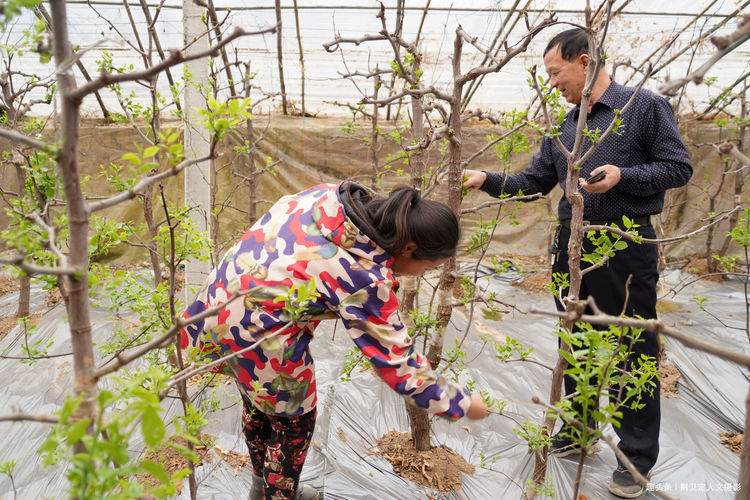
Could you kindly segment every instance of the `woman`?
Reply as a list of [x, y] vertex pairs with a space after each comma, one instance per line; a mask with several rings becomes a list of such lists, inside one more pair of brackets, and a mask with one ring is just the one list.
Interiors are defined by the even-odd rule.
[[[314, 427], [316, 415], [316, 388], [314, 366], [308, 345], [321, 318], [338, 318], [383, 381], [418, 407], [447, 418], [483, 418], [487, 413], [481, 398], [437, 376], [424, 358], [415, 353], [407, 330], [400, 318], [394, 275], [418, 275], [445, 262], [455, 254], [459, 238], [458, 220], [443, 203], [421, 199], [418, 192], [408, 187], [398, 187], [386, 198], [378, 197], [357, 184], [346, 182], [338, 186], [322, 184], [295, 195], [283, 197], [226, 253], [184, 314], [184, 319], [225, 302], [237, 292], [245, 292], [244, 300], [234, 300], [218, 314], [183, 329], [182, 348], [197, 347], [211, 360], [238, 351], [283, 329], [279, 334], [225, 363], [222, 370], [236, 378], [244, 400], [243, 427], [255, 474], [250, 499], [316, 499], [319, 493], [309, 487], [297, 485]], [[294, 286], [314, 284], [316, 293], [301, 317], [292, 318], [286, 300]]]

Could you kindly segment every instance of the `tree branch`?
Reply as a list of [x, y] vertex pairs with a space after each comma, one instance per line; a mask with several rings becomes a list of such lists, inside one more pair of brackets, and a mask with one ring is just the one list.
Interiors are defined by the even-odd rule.
[[83, 272], [85, 270], [66, 267], [61, 267], [55, 268], [35, 265], [23, 261], [24, 257], [19, 255], [19, 256], [11, 258], [0, 258], [0, 264], [14, 266], [31, 275], [38, 274], [44, 274], [62, 276], [68, 276]]
[[750, 38], [750, 14], [744, 14], [738, 24], [738, 29], [727, 36], [715, 36], [711, 38], [711, 42], [718, 48], [717, 52], [699, 68], [685, 77], [668, 82], [659, 87], [659, 92], [665, 95], [671, 96], [676, 95], [677, 91], [691, 81], [697, 84], [702, 83], [706, 73], [717, 62]]
[[97, 380], [106, 375], [116, 371], [122, 367], [144, 355], [152, 349], [161, 347], [168, 343], [175, 334], [180, 330], [185, 327], [198, 322], [206, 318], [217, 314], [230, 303], [254, 290], [250, 289], [245, 291], [239, 292], [222, 304], [212, 307], [200, 313], [190, 317], [188, 320], [177, 319], [176, 323], [161, 336], [142, 345], [137, 349], [126, 354], [119, 353], [114, 357], [110, 359], [116, 361], [111, 365], [107, 364], [95, 371], [92, 376]]
[[720, 154], [725, 155], [733, 156], [736, 160], [744, 165], [750, 166], [750, 158], [742, 153], [737, 147], [734, 143], [727, 142], [720, 144], [717, 148]]
[[288, 323], [274, 332], [263, 337], [263, 338], [244, 348], [233, 352], [225, 356], [185, 373], [175, 375], [171, 380], [166, 388], [159, 393], [162, 400], [174, 386], [181, 381], [189, 379], [225, 362], [253, 349], [257, 348], [262, 342], [272, 339], [284, 332], [295, 323]]
[[14, 422], [21, 421], [33, 421], [43, 423], [48, 423], [55, 424], [59, 422], [59, 418], [52, 415], [40, 414], [14, 413], [9, 415], [0, 415], [0, 422], [5, 421], [10, 421]]
[[537, 194], [527, 195], [515, 196], [499, 200], [488, 201], [474, 207], [466, 209], [461, 209], [461, 215], [468, 213], [472, 213], [477, 212], [485, 208], [510, 202], [523, 201], [532, 201], [540, 198], [544, 198], [544, 195], [541, 193], [535, 193]]
[[182, 63], [207, 57], [214, 57], [219, 54], [221, 48], [238, 38], [243, 36], [270, 33], [276, 33], [277, 26], [258, 31], [248, 32], [237, 26], [232, 33], [219, 43], [207, 50], [186, 56], [179, 50], [170, 51], [170, 55], [157, 64], [140, 71], [118, 74], [112, 74], [104, 72], [100, 73], [99, 77], [77, 88], [69, 93], [68, 97], [74, 101], [80, 101], [87, 95], [115, 83], [138, 80], [148, 80], [167, 69]]
[[593, 310], [595, 314], [581, 314], [576, 311], [550, 311], [542, 310], [532, 307], [530, 312], [543, 315], [564, 318], [572, 322], [580, 321], [600, 325], [618, 325], [633, 328], [641, 328], [676, 339], [683, 344], [688, 347], [705, 352], [741, 365], [750, 369], [750, 356], [712, 344], [708, 342], [694, 338], [674, 328], [667, 326], [659, 319], [646, 320], [626, 317], [611, 316], [602, 312], [598, 307], [592, 297], [588, 297], [585, 303]]
[[[632, 475], [636, 481], [645, 486], [649, 485], [649, 480], [640, 473], [624, 452], [622, 452], [611, 437], [597, 432], [596, 429], [589, 428], [589, 432], [599, 434], [602, 439], [610, 446], [616, 455]], [[552, 411], [561, 415], [562, 413], [561, 409], [543, 402], [538, 397], [534, 396], [531, 399], [533, 403], [546, 407], [550, 411]], [[655, 493], [666, 500], [675, 500], [674, 498], [659, 490], [654, 490]], [[580, 421], [568, 422], [579, 429], [583, 428]]]
[[[649, 243], [653, 244], [668, 243], [687, 239], [705, 230], [727, 218], [733, 214], [741, 210], [743, 206], [738, 206], [730, 211], [725, 213], [709, 223], [689, 233], [669, 238], [657, 239], [643, 238], [639, 239], [641, 243]], [[624, 238], [631, 241], [635, 241], [638, 238], [618, 228], [604, 225], [586, 225], [582, 228], [584, 232], [600, 230], [606, 230], [623, 237]]]
[[47, 149], [47, 145], [35, 139], [25, 135], [8, 129], [0, 128], [0, 136], [8, 139], [14, 143], [20, 143], [27, 146], [37, 149], [43, 150]]
[[196, 159], [184, 160], [175, 166], [165, 171], [155, 175], [146, 177], [132, 188], [107, 199], [94, 203], [88, 204], [88, 212], [91, 213], [113, 206], [123, 201], [134, 198], [143, 189], [164, 179], [178, 174], [186, 168], [194, 164], [211, 159], [214, 156], [210, 154]]

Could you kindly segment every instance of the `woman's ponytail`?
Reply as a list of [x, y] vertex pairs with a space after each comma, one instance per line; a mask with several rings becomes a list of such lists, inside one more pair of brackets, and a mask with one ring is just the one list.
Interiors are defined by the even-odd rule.
[[420, 191], [408, 186], [398, 186], [392, 190], [387, 198], [371, 198], [365, 204], [368, 221], [373, 231], [372, 238], [381, 246], [393, 255], [410, 242], [416, 243], [417, 248], [411, 256], [419, 260], [435, 260], [455, 255], [460, 236], [458, 220], [448, 206], [437, 201], [422, 199]]

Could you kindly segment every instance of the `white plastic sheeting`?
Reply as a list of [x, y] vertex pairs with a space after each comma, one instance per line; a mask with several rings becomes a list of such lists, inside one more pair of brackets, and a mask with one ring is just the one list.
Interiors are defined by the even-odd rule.
[[[384, 41], [342, 45], [343, 53], [327, 53], [322, 45], [333, 40], [337, 34], [350, 39], [379, 33], [382, 28], [377, 15], [380, 5], [376, 0], [338, 1], [299, 0], [300, 27], [305, 63], [305, 98], [307, 112], [348, 117], [348, 108], [333, 106], [332, 101], [356, 103], [366, 94], [372, 94], [372, 82], [361, 79], [356, 84], [341, 78], [341, 74], [389, 68], [393, 55], [390, 45]], [[627, 57], [636, 65], [708, 6], [703, 19], [684, 32], [662, 62], [746, 2], [693, 0], [680, 2], [635, 1], [615, 1], [614, 10], [627, 3], [622, 13], [609, 29], [606, 49], [611, 61]], [[432, 1], [421, 32], [420, 47], [422, 53], [425, 83], [447, 91], [452, 77], [451, 55], [458, 25], [487, 48], [516, 2], [492, 0], [466, 2]], [[96, 12], [85, 2], [68, 2], [71, 43], [87, 49], [81, 60], [93, 76], [103, 51], [107, 49], [117, 67], [133, 64], [135, 68], [143, 67], [141, 57], [132, 47], [137, 45], [125, 7], [118, 0], [93, 1]], [[470, 107], [503, 111], [524, 107], [534, 93], [527, 85], [527, 68], [535, 64], [542, 68], [541, 54], [549, 38], [569, 25], [563, 24], [546, 29], [534, 40], [526, 53], [519, 56], [500, 72], [488, 76], [473, 99]], [[251, 63], [251, 70], [256, 73], [252, 83], [269, 92], [280, 92], [275, 33], [241, 38], [232, 44], [229, 58]], [[274, 3], [269, 0], [244, 2], [216, 0], [218, 16], [229, 30], [236, 26], [252, 31], [276, 25]], [[286, 93], [299, 112], [301, 108], [302, 75], [292, 2], [282, 3], [282, 35]], [[750, 46], [746, 43], [727, 56], [708, 76], [718, 78], [713, 87], [688, 85], [687, 95], [701, 111], [708, 101], [747, 70], [750, 57]], [[165, 51], [182, 46], [182, 1], [169, 0], [159, 12], [155, 28]], [[527, 7], [530, 23], [536, 23], [550, 11], [557, 12], [557, 20], [582, 24], [584, 3], [580, 0], [533, 0]], [[681, 77], [707, 60], [715, 49], [706, 43], [694, 54], [690, 49], [657, 75], [659, 79]], [[408, 41], [414, 41], [420, 26], [425, 2], [407, 2], [402, 36]], [[25, 53], [19, 60], [24, 72], [42, 76], [54, 74], [52, 64], [40, 64], [37, 54]], [[481, 62], [483, 54], [466, 44], [462, 66], [464, 72]], [[130, 10], [143, 40], [147, 24], [138, 2], [130, 1]], [[527, 30], [522, 19], [516, 25], [507, 43], [512, 47], [519, 43]], [[142, 85], [124, 83], [125, 95], [132, 91], [145, 104], [148, 98]], [[20, 19], [9, 40], [13, 42], [34, 18], [29, 14]], [[82, 105], [86, 113], [99, 116], [101, 112], [93, 96], [88, 96]], [[121, 112], [113, 93], [105, 90], [101, 94], [110, 111]], [[389, 30], [395, 26], [395, 0], [385, 1]], [[736, 20], [715, 32], [725, 35], [736, 29]], [[168, 96], [167, 79], [163, 74], [158, 82], [163, 93]], [[49, 112], [39, 105], [32, 112], [40, 116]], [[183, 71], [178, 67], [172, 73], [178, 81]], [[619, 68], [618, 79], [632, 71]], [[657, 84], [651, 81], [645, 86], [655, 91]], [[278, 110], [281, 102], [273, 101], [273, 109]], [[153, 17], [157, 2], [150, 2]]]
[[[464, 476], [462, 490], [447, 495], [423, 489], [395, 475], [386, 459], [371, 453], [377, 439], [390, 430], [408, 430], [408, 422], [402, 400], [368, 372], [354, 372], [350, 382], [338, 381], [345, 354], [353, 345], [342, 327], [326, 321], [318, 328], [312, 347], [316, 361], [319, 397], [318, 422], [301, 480], [324, 491], [325, 499], [455, 499], [520, 498], [520, 488], [530, 477], [535, 463], [525, 444], [512, 430], [516, 423], [504, 416], [493, 415], [482, 421], [434, 422], [433, 443], [448, 446], [477, 467], [474, 476]], [[652, 483], [678, 499], [733, 499], [740, 459], [719, 443], [719, 431], [742, 429], [748, 382], [743, 368], [687, 348], [666, 337], [667, 359], [680, 370], [679, 398], [662, 398], [661, 453], [651, 476]], [[693, 294], [707, 297], [706, 308], [733, 327], [744, 323], [742, 286], [737, 280], [720, 283], [697, 282], [671, 299], [683, 309], [662, 315], [663, 320], [689, 333], [750, 354], [750, 345], [742, 331], [724, 327], [693, 305]], [[71, 385], [70, 367], [65, 365], [65, 357], [40, 361], [30, 368], [14, 360], [0, 360], [0, 402], [5, 412], [15, 409], [30, 413], [51, 413], [61, 404]], [[487, 351], [469, 365], [478, 386], [509, 403], [505, 412], [516, 420], [541, 421], [542, 409], [530, 401], [533, 394], [545, 400], [549, 392], [549, 371], [530, 363], [500, 363]], [[35, 451], [46, 436], [47, 424], [0, 422], [0, 461], [17, 460], [14, 477], [19, 499], [64, 498], [65, 482], [61, 468], [43, 469]], [[468, 359], [473, 359], [481, 347], [476, 330], [492, 329], [501, 339], [508, 335], [535, 349], [533, 356], [550, 365], [556, 360], [556, 339], [553, 335], [554, 319], [511, 312], [501, 321], [475, 320], [467, 342]], [[198, 499], [245, 499], [252, 479], [250, 466], [235, 473], [230, 466], [218, 459], [197, 468]], [[224, 410], [211, 414], [207, 432], [216, 436], [219, 447], [246, 453], [240, 433], [240, 406], [232, 403], [233, 387], [228, 386]], [[586, 461], [582, 491], [591, 500], [612, 498], [605, 489], [615, 464], [614, 453], [606, 447]], [[508, 283], [518, 275], [487, 276], [481, 281], [504, 300], [526, 310], [532, 306], [553, 307], [551, 297], [527, 293]], [[551, 457], [548, 469], [557, 498], [571, 498], [578, 458]], [[49, 354], [69, 352], [68, 332], [60, 304], [42, 317], [39, 333], [55, 340]], [[94, 333], [97, 340], [106, 339], [113, 329], [105, 310], [94, 314]], [[14, 356], [19, 354], [20, 333], [14, 332], [0, 339], [0, 350]], [[458, 310], [452, 319], [455, 327], [445, 340], [450, 346], [466, 325], [467, 316]], [[13, 313], [15, 293], [0, 297], [0, 314]], [[7, 477], [0, 477], [0, 500], [9, 500], [14, 497]], [[676, 270], [662, 276], [666, 287], [688, 278]], [[173, 399], [164, 402], [167, 414], [178, 414], [180, 409]], [[35, 287], [32, 300], [38, 309], [44, 292]], [[479, 467], [481, 453], [492, 469]], [[142, 445], [134, 442], [130, 450], [136, 454]], [[187, 484], [179, 499], [188, 499]], [[658, 498], [651, 491], [641, 498]]]

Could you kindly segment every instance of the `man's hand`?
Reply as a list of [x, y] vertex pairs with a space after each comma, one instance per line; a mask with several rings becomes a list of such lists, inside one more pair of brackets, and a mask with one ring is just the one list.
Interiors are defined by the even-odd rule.
[[481, 171], [471, 170], [467, 169], [463, 171], [463, 175], [466, 179], [463, 184], [466, 188], [473, 189], [477, 189], [481, 187], [484, 183], [486, 179], [487, 175], [486, 173]]
[[609, 190], [619, 183], [621, 175], [620, 172], [620, 168], [614, 165], [608, 164], [595, 168], [590, 175], [594, 175], [601, 171], [607, 172], [603, 179], [597, 182], [590, 184], [583, 178], [579, 178], [579, 185], [587, 192], [592, 194], [597, 193], [603, 193]]
[[488, 416], [489, 412], [486, 407], [481, 397], [477, 394], [471, 394], [471, 404], [466, 413], [465, 416], [471, 420], [479, 420], [484, 418]]

